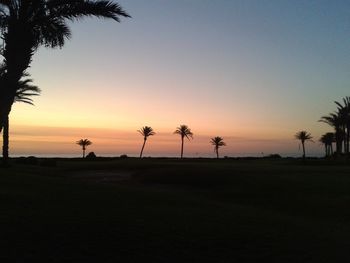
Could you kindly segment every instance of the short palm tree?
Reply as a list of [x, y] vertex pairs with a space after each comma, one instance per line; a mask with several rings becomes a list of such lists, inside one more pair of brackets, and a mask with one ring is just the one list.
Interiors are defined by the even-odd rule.
[[301, 141], [302, 146], [303, 150], [303, 158], [305, 161], [305, 142], [308, 141], [312, 141], [312, 138], [311, 134], [306, 131], [300, 131], [295, 134], [295, 138]]
[[143, 151], [148, 137], [151, 136], [152, 136], [156, 134], [151, 127], [147, 126], [142, 127], [140, 130], [137, 131], [143, 136], [144, 140], [143, 144], [140, 154], [140, 158], [142, 158]]
[[213, 146], [214, 144], [214, 151], [216, 154], [218, 159], [219, 157], [219, 147], [224, 146], [226, 146], [226, 143], [224, 142], [222, 137], [218, 137], [219, 136], [210, 139], [212, 140], [210, 141]]
[[342, 120], [338, 113], [330, 113], [330, 114], [326, 116], [322, 116], [320, 120], [319, 121], [327, 124], [334, 128], [335, 133], [336, 149], [336, 154], [341, 154], [342, 152], [342, 142], [344, 141], [345, 135], [345, 131], [343, 127]]
[[186, 125], [179, 125], [181, 126], [177, 127], [174, 133], [175, 134], [179, 134], [181, 137], [181, 158], [183, 158], [184, 140], [185, 136], [188, 140], [193, 139], [193, 133], [192, 133], [190, 128]]
[[76, 144], [80, 145], [82, 147], [83, 153], [83, 158], [85, 158], [85, 153], [86, 147], [92, 144], [92, 142], [87, 139], [82, 139], [76, 142]]
[[322, 135], [319, 141], [324, 144], [325, 148], [325, 156], [327, 157], [333, 155], [333, 147], [332, 145], [335, 140], [335, 136], [334, 133], [330, 132], [329, 132]]

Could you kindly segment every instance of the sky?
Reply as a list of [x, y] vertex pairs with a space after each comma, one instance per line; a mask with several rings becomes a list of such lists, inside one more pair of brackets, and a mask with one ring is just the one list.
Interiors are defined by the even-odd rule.
[[144, 138], [136, 131], [146, 125], [151, 126], [157, 134], [147, 140], [144, 156], [178, 156], [180, 152], [180, 137], [172, 133], [181, 124], [189, 125], [194, 134], [194, 140], [185, 142], [185, 157], [215, 157], [213, 149], [209, 142], [211, 137], [222, 136], [227, 146], [220, 149], [222, 156], [259, 156], [277, 153], [283, 156], [297, 156], [302, 154], [298, 141], [293, 138], [297, 131], [306, 130], [312, 134], [315, 142], [307, 144], [307, 155], [323, 156], [323, 146], [318, 142], [319, 136], [333, 129], [317, 120], [336, 109], [334, 101], [350, 95], [350, 0], [180, 0], [119, 0], [118, 2], [133, 18], [122, 18], [120, 24], [110, 20], [89, 18], [71, 24], [72, 36], [62, 49], [52, 49], [40, 48], [34, 56], [30, 71], [35, 84], [42, 89], [42, 95], [35, 99], [35, 107], [19, 103], [14, 105], [11, 115], [11, 140], [10, 151], [11, 155], [81, 156], [81, 149], [74, 143], [81, 138], [89, 138], [94, 143], [87, 148], [100, 156], [138, 155]]

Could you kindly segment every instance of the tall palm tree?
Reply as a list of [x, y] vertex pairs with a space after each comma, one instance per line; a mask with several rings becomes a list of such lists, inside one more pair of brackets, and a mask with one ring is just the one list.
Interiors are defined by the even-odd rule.
[[79, 145], [82, 147], [83, 153], [83, 158], [85, 158], [85, 153], [86, 147], [92, 144], [92, 142], [87, 139], [81, 139], [75, 143]]
[[[40, 95], [41, 90], [36, 86], [32, 85], [31, 84], [33, 80], [31, 79], [25, 79], [19, 81], [18, 86], [16, 93], [14, 102], [22, 102], [27, 104], [34, 105], [32, 97]], [[8, 165], [9, 149], [9, 116], [6, 117], [3, 127], [3, 147], [2, 151], [3, 159], [3, 165], [6, 166]], [[26, 77], [29, 74], [25, 74]]]
[[300, 131], [295, 134], [295, 138], [301, 141], [302, 146], [303, 150], [303, 156], [302, 156], [305, 161], [305, 142], [308, 141], [312, 141], [312, 137], [311, 134], [306, 131]]
[[142, 127], [140, 130], [137, 131], [144, 137], [144, 140], [142, 148], [140, 154], [140, 158], [142, 158], [142, 156], [145, 145], [146, 142], [148, 137], [151, 136], [152, 136], [156, 134], [151, 127], [147, 126]]
[[190, 128], [186, 125], [180, 125], [179, 128], [178, 126], [174, 132], [174, 134], [179, 134], [181, 137], [181, 159], [183, 158], [184, 140], [185, 136], [188, 140], [193, 139], [193, 133], [192, 133]]
[[325, 148], [325, 151], [326, 157], [333, 155], [333, 147], [332, 145], [335, 140], [335, 138], [334, 133], [330, 132], [329, 132], [322, 135], [319, 141], [324, 144]]
[[111, 1], [99, 0], [0, 0], [0, 36], [3, 40], [4, 44], [0, 53], [4, 57], [5, 73], [1, 75], [0, 82], [0, 133], [4, 125], [14, 102], [17, 90], [17, 85], [23, 74], [30, 65], [34, 54], [40, 46], [44, 46], [52, 48], [59, 47], [63, 47], [65, 40], [70, 38], [71, 32], [67, 22], [79, 20], [84, 17], [88, 17], [93, 16], [103, 18], [109, 18], [119, 22], [121, 17], [130, 17], [122, 8], [120, 5]]
[[327, 124], [334, 128], [335, 133], [336, 149], [336, 154], [341, 154], [342, 152], [342, 145], [345, 135], [345, 131], [343, 130], [342, 119], [337, 113], [331, 113], [327, 116], [322, 116], [319, 122], [322, 122]]
[[210, 141], [213, 146], [214, 144], [214, 151], [216, 154], [218, 159], [219, 157], [219, 147], [224, 146], [226, 146], [226, 143], [224, 142], [222, 137], [215, 137], [210, 139], [212, 140]]

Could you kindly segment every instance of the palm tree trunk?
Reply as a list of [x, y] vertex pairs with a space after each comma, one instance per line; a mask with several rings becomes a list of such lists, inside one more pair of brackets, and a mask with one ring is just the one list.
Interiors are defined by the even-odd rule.
[[303, 159], [304, 161], [306, 156], [305, 155], [305, 146], [304, 142], [302, 142], [303, 154]]
[[327, 157], [331, 156], [331, 145], [329, 144], [327, 144]]
[[346, 153], [347, 144], [346, 141], [346, 131], [345, 126], [344, 124], [343, 129], [344, 134], [343, 137], [344, 151], [344, 153]]
[[346, 140], [347, 147], [346, 148], [346, 153], [349, 154], [349, 147], [350, 133], [350, 125], [347, 125]]
[[219, 148], [217, 146], [216, 149], [217, 159], [219, 159]]
[[181, 140], [182, 138], [181, 149], [181, 160], [183, 157], [183, 153], [184, 143], [184, 139], [182, 136]]
[[341, 128], [337, 128], [335, 133], [336, 139], [336, 155], [340, 155], [342, 152], [342, 133], [340, 129]]
[[83, 148], [83, 158], [85, 158], [85, 148]]
[[3, 124], [3, 147], [2, 151], [3, 159], [3, 165], [6, 166], [8, 165], [9, 153], [9, 116], [6, 117]]
[[0, 133], [2, 129], [3, 135], [3, 147], [2, 151], [3, 159], [3, 164], [6, 166], [8, 162], [9, 154], [9, 117], [14, 99], [9, 96], [8, 92], [4, 92], [6, 93], [1, 93], [0, 96], [3, 96], [0, 101], [1, 105], [0, 114]]
[[142, 158], [143, 151], [145, 146], [146, 140], [146, 139], [145, 137], [143, 144], [140, 154], [140, 158]]
[[333, 144], [330, 144], [330, 150], [332, 157], [334, 153], [333, 152]]

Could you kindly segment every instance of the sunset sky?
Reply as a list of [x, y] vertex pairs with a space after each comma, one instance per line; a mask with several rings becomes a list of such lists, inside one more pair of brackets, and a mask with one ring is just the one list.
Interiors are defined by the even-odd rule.
[[215, 156], [209, 141], [211, 137], [222, 136], [228, 145], [222, 148], [222, 155], [235, 156], [258, 156], [276, 153], [286, 156], [301, 155], [299, 144], [293, 137], [298, 130], [307, 130], [313, 134], [315, 142], [307, 144], [307, 154], [318, 156], [323, 155], [323, 148], [318, 141], [320, 135], [332, 129], [326, 125], [318, 122], [319, 118], [336, 109], [334, 101], [350, 95], [350, 0], [215, 0], [117, 0], [132, 17], [119, 24], [113, 21], [88, 18], [72, 24], [72, 39], [61, 49], [39, 49], [29, 70], [36, 84], [42, 89], [42, 95], [35, 99], [35, 107], [16, 103], [11, 114], [11, 137], [10, 154], [16, 155], [80, 156], [81, 150], [74, 142], [82, 138], [89, 138], [94, 143], [87, 149], [101, 156], [138, 155], [142, 144], [142, 137], [136, 131], [146, 125], [153, 127], [157, 134], [148, 140], [144, 156], [179, 156], [180, 138], [172, 133], [180, 124], [187, 124], [194, 132], [194, 140], [185, 143], [185, 156]]

